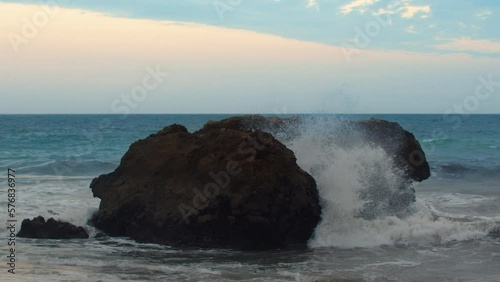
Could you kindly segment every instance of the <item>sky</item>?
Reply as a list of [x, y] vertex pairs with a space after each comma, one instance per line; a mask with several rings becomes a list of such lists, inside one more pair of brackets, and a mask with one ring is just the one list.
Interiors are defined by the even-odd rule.
[[417, 113], [458, 114], [500, 113], [500, 1], [428, 0], [246, 0], [118, 1], [70, 0], [0, 1], [0, 114], [33, 113], [97, 113], [108, 114], [153, 113]]

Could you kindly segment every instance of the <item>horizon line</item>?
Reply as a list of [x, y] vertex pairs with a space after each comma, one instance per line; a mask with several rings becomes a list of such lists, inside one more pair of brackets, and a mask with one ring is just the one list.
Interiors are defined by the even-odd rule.
[[[273, 115], [277, 116], [284, 115], [468, 115], [500, 115], [500, 113], [469, 113], [465, 114], [461, 113], [448, 113], [450, 114], [442, 113], [132, 113], [124, 115], [191, 115]], [[125, 114], [111, 113], [0, 113], [0, 116], [15, 115], [101, 115], [118, 116], [122, 116]]]

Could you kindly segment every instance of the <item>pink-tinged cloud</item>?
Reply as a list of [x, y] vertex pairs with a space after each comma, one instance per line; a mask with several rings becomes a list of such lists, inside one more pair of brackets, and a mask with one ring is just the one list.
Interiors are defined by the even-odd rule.
[[417, 14], [421, 13], [425, 15], [422, 16], [424, 17], [431, 12], [431, 10], [430, 6], [427, 5], [423, 6], [416, 6], [406, 5], [408, 6], [404, 6], [402, 9], [401, 17], [404, 18], [408, 18], [408, 19], [412, 18]]
[[482, 53], [496, 54], [500, 54], [500, 42], [487, 40], [477, 40], [465, 38], [455, 39], [450, 42], [442, 44], [437, 45], [434, 47], [440, 50], [455, 51], [463, 51], [461, 52], [470, 51]]
[[366, 12], [369, 6], [370, 6], [374, 4], [380, 0], [355, 0], [351, 2], [340, 7], [341, 13], [344, 14], [348, 14], [354, 11], [358, 11], [362, 13]]

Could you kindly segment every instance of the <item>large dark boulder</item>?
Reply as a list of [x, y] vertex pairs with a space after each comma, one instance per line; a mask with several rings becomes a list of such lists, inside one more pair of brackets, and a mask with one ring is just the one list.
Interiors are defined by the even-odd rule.
[[305, 245], [320, 219], [319, 197], [314, 179], [297, 165], [294, 153], [269, 134], [259, 130], [249, 130], [236, 126], [225, 126], [215, 123], [210, 123], [198, 132], [190, 133], [181, 125], [168, 126], [156, 134], [132, 144], [115, 172], [95, 178], [90, 185], [94, 196], [101, 199], [99, 210], [92, 218], [93, 225], [113, 236], [128, 236], [138, 241], [159, 243], [177, 246], [214, 247], [257, 250], [287, 247], [291, 245]]
[[38, 216], [32, 220], [28, 219], [23, 220], [20, 230], [17, 235], [19, 237], [29, 238], [50, 239], [86, 239], [90, 237], [84, 228], [80, 226], [78, 227], [72, 224], [66, 222], [58, 221], [54, 220], [56, 219], [51, 218], [46, 221], [42, 216]]

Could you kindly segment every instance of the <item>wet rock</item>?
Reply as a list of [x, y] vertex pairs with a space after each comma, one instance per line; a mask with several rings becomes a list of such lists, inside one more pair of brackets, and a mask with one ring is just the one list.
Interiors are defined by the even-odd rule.
[[[412, 133], [406, 130], [397, 123], [379, 119], [371, 118], [373, 119], [354, 121], [337, 119], [338, 126], [323, 129], [334, 131], [332, 134], [332, 139], [344, 148], [356, 146], [369, 143], [375, 146], [381, 147], [386, 151], [388, 155], [393, 157], [396, 164], [404, 170], [409, 179], [420, 182], [430, 177], [430, 168], [423, 150], [419, 142]], [[245, 115], [232, 117], [219, 121], [209, 121], [200, 131], [214, 128], [221, 129], [246, 130], [261, 130], [271, 134], [281, 141], [285, 143], [296, 138], [301, 135], [308, 126], [308, 122], [307, 118], [297, 116], [293, 116], [288, 118], [282, 118], [274, 116], [270, 117], [266, 117], [259, 115]]]
[[[424, 152], [415, 136], [396, 123], [378, 119], [360, 120], [355, 121], [338, 119], [323, 116], [282, 118], [275, 117], [252, 116], [233, 117], [217, 122], [208, 123], [205, 127], [248, 129], [259, 129], [272, 134], [286, 144], [290, 144], [302, 137], [313, 138], [321, 143], [321, 147], [356, 151], [360, 149], [365, 150], [367, 146], [374, 149], [380, 148], [385, 151], [388, 161], [393, 163], [391, 170], [386, 164], [368, 169], [361, 180], [366, 187], [359, 192], [364, 203], [357, 216], [366, 219], [372, 219], [386, 215], [404, 216], [412, 212], [411, 205], [416, 199], [413, 181], [420, 182], [430, 177], [430, 168]], [[316, 171], [310, 171], [314, 177]], [[321, 164], [317, 169], [321, 172]]]
[[239, 118], [221, 123], [211, 122], [199, 131], [190, 134], [183, 126], [177, 125], [168, 126], [159, 132], [132, 144], [115, 172], [95, 178], [90, 185], [94, 196], [101, 199], [99, 210], [92, 218], [93, 225], [113, 236], [127, 236], [142, 242], [151, 242], [178, 246], [211, 247], [257, 250], [281, 248], [293, 245], [305, 245], [320, 219], [319, 197], [314, 179], [297, 165], [294, 153], [269, 134], [254, 128], [242, 127]]
[[488, 235], [494, 237], [500, 237], [500, 226], [498, 226], [494, 228], [489, 231]]
[[55, 219], [51, 218], [46, 221], [42, 216], [38, 216], [32, 220], [28, 219], [23, 220], [21, 227], [21, 229], [17, 235], [19, 237], [29, 238], [50, 239], [86, 239], [90, 237], [83, 227], [78, 227], [70, 223], [60, 221], [56, 221]]
[[361, 134], [360, 138], [366, 142], [370, 142], [383, 148], [388, 154], [394, 158], [396, 164], [405, 170], [407, 176], [413, 180], [420, 182], [430, 177], [430, 168], [423, 150], [419, 142], [412, 133], [402, 128], [398, 123], [372, 118], [372, 119], [362, 121], [346, 122], [346, 126], [350, 126]]

